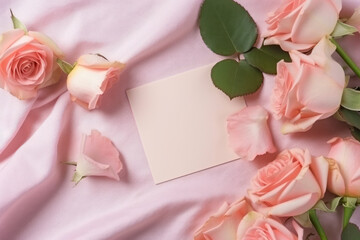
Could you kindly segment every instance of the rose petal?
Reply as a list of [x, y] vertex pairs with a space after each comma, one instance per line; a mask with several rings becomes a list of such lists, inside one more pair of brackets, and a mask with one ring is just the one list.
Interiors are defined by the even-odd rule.
[[242, 158], [248, 160], [253, 160], [257, 155], [261, 155], [267, 152], [273, 153], [277, 150], [273, 143], [270, 131], [267, 125], [268, 114], [266, 110], [258, 105], [253, 107], [246, 107], [237, 113], [230, 116], [227, 120], [227, 129], [228, 131], [230, 144], [236, 153]]
[[90, 135], [84, 137], [84, 141], [83, 145], [82, 154], [77, 164], [76, 170], [76, 174], [81, 177], [86, 176], [104, 176], [118, 180], [119, 180], [118, 174], [122, 169], [122, 163], [120, 159], [119, 153], [111, 141], [107, 138], [101, 135], [101, 133], [96, 130], [92, 130]]

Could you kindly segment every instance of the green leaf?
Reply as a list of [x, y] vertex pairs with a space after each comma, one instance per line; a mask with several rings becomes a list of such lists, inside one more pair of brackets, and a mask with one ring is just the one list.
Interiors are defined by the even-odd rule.
[[335, 212], [337, 207], [338, 206], [340, 202], [343, 197], [337, 197], [331, 200], [330, 207], [327, 206], [323, 200], [319, 200], [312, 209], [320, 210], [326, 212]]
[[232, 99], [235, 97], [242, 96], [253, 93], [260, 87], [263, 81], [263, 76], [261, 72], [257, 69], [253, 67], [243, 60], [239, 62], [231, 59], [227, 59], [217, 63], [212, 69], [211, 73], [211, 77], [213, 82], [215, 86], [221, 90]]
[[342, 232], [341, 236], [341, 240], [351, 240], [360, 239], [360, 232], [359, 227], [352, 223], [349, 223], [344, 229]]
[[331, 34], [331, 36], [336, 37], [340, 37], [348, 35], [352, 35], [354, 33], [358, 31], [356, 27], [346, 24], [340, 20], [338, 20], [334, 30]]
[[74, 66], [67, 62], [58, 58], [56, 61], [59, 66], [64, 73], [69, 74], [72, 70], [74, 67]]
[[248, 52], [244, 54], [246, 61], [251, 65], [261, 70], [262, 72], [270, 74], [276, 74], [277, 70], [277, 63], [282, 60], [284, 59], [285, 61], [290, 62], [291, 60], [289, 54], [281, 49], [278, 45], [265, 45], [260, 48], [261, 49], [253, 48]]
[[341, 106], [342, 106], [347, 109], [354, 111], [360, 111], [360, 91], [353, 89], [349, 88], [345, 88], [343, 92], [342, 98], [341, 101]]
[[10, 8], [11, 17], [13, 24], [14, 29], [21, 29], [26, 33], [28, 32], [26, 27], [19, 19], [15, 17], [11, 9]]
[[354, 128], [354, 127], [350, 129], [352, 135], [356, 140], [360, 142], [360, 130], [358, 128]]
[[205, 0], [202, 5], [199, 18], [199, 27], [202, 38], [206, 45], [214, 52], [220, 55], [227, 56], [235, 54], [236, 52], [243, 53], [249, 50], [254, 44], [257, 38], [257, 27], [254, 21], [247, 11], [240, 5], [232, 0]]
[[342, 107], [339, 108], [338, 112], [343, 120], [349, 125], [356, 128], [360, 129], [360, 116], [358, 112], [353, 111], [346, 109]]

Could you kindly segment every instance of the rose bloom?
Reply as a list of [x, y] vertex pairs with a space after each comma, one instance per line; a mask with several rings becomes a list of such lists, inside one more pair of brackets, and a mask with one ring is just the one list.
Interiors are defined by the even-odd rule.
[[303, 229], [294, 221], [292, 221], [292, 225], [296, 231], [297, 235], [293, 233], [283, 225], [283, 223], [272, 218], [266, 217], [259, 213], [252, 211], [247, 214], [241, 221], [238, 227], [237, 238], [235, 239], [242, 240], [256, 240], [260, 239], [265, 240], [275, 240], [279, 239], [286, 240], [303, 240]]
[[235, 202], [230, 205], [228, 203], [224, 203], [218, 211], [212, 216], [196, 231], [195, 235], [194, 240], [233, 240], [237, 239], [237, 232], [238, 226], [240, 222], [247, 213], [252, 210], [250, 206], [246, 200], [243, 198]]
[[249, 198], [257, 211], [269, 215], [284, 217], [294, 216], [302, 214], [312, 208], [323, 196], [326, 190], [327, 179], [328, 175], [328, 163], [324, 157], [320, 157], [316, 158], [311, 156], [308, 150], [296, 149], [285, 150], [278, 155], [275, 160], [259, 170], [257, 174], [251, 181], [251, 187], [248, 191]]
[[277, 66], [277, 74], [275, 78], [275, 85], [272, 92], [270, 108], [277, 119], [283, 118], [284, 122], [282, 129], [283, 134], [308, 131], [317, 120], [326, 118], [334, 114], [338, 109], [340, 105], [342, 94], [345, 84], [345, 75], [343, 67], [331, 58], [331, 54], [335, 51], [335, 47], [328, 39], [323, 38], [315, 47], [310, 55], [306, 55], [296, 51], [291, 51], [290, 55], [292, 59], [291, 63], [280, 61]]
[[277, 150], [273, 143], [271, 134], [267, 124], [268, 113], [263, 107], [259, 106], [250, 106], [244, 108], [238, 112], [228, 117], [227, 122], [227, 132], [228, 130], [230, 144], [239, 157], [246, 160], [253, 160], [257, 155], [261, 155], [267, 152], [273, 153]]
[[282, 223], [272, 218], [266, 217], [259, 213], [252, 211], [251, 207], [244, 198], [243, 198], [230, 205], [226, 203], [224, 203], [217, 213], [210, 217], [195, 233], [194, 240], [234, 240], [267, 239], [271, 240], [276, 239], [293, 240], [302, 239], [303, 233], [303, 229], [298, 226], [294, 221], [293, 224], [297, 232], [298, 236], [289, 231]]
[[61, 74], [61, 70], [56, 63], [57, 58], [61, 58], [63, 57], [62, 53], [53, 41], [46, 36], [38, 32], [34, 32], [30, 31], [26, 34], [22, 29], [15, 29], [4, 33], [0, 37], [0, 87], [8, 91], [13, 95], [20, 99], [27, 99], [34, 98], [37, 94], [38, 90], [45, 87], [53, 84], [57, 82]]
[[264, 43], [265, 45], [278, 44], [284, 51], [297, 50], [307, 50], [311, 48], [320, 41], [323, 37], [331, 34], [334, 29], [339, 18], [339, 13], [342, 7], [342, 3], [341, 0], [283, 0], [283, 3], [275, 12], [271, 13], [266, 22], [268, 23], [268, 30], [264, 36], [267, 37]]
[[124, 64], [117, 62], [110, 62], [103, 57], [99, 55], [95, 54], [87, 54], [81, 56], [77, 61], [76, 65], [73, 69], [69, 74], [67, 80], [67, 88], [71, 95], [71, 99], [86, 109], [91, 110], [99, 107], [101, 98], [104, 93], [113, 86], [113, 85], [118, 79]]
[[329, 162], [328, 190], [333, 193], [340, 196], [355, 197], [360, 197], [360, 163], [359, 159], [360, 153], [360, 143], [354, 139], [350, 138], [334, 138], [327, 142], [331, 144], [331, 148], [327, 158]]
[[123, 167], [118, 150], [108, 138], [102, 136], [100, 132], [96, 130], [92, 130], [90, 135], [84, 135], [83, 139], [82, 152], [80, 157], [77, 163], [76, 170], [74, 176], [73, 181], [77, 183], [84, 177], [91, 176], [102, 176], [111, 178], [116, 180], [120, 180], [118, 174], [122, 169]]

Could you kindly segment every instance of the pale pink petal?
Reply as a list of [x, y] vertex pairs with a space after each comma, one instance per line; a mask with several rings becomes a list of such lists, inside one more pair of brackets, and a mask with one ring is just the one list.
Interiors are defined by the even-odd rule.
[[[339, 107], [343, 90], [343, 86], [339, 86], [333, 79], [333, 76], [330, 76], [325, 73], [324, 70], [307, 64], [308, 65], [304, 65], [302, 73], [302, 81], [299, 82], [297, 94], [298, 101], [303, 105], [310, 111], [320, 113], [326, 113], [330, 115], [335, 113]], [[345, 83], [345, 74], [343, 74], [342, 77], [343, 82]]]
[[281, 131], [284, 134], [286, 134], [298, 132], [305, 132], [309, 130], [317, 120], [321, 119], [321, 115], [315, 115], [315, 116], [303, 118], [300, 116], [298, 119], [294, 120], [285, 120], [285, 121], [282, 126]]
[[297, 50], [301, 50], [306, 51], [312, 48], [315, 44], [315, 43], [310, 44], [302, 43], [294, 43], [290, 41], [287, 40], [289, 39], [283, 39], [282, 35], [278, 37], [270, 37], [265, 39], [264, 44], [265, 45], [278, 45], [285, 51]]
[[257, 155], [261, 155], [267, 152], [273, 153], [277, 150], [273, 143], [271, 134], [267, 124], [268, 115], [267, 111], [263, 108], [259, 106], [254, 106], [252, 107], [246, 107], [238, 112], [230, 116], [227, 120], [227, 128], [229, 136], [230, 145], [239, 156], [240, 157], [247, 160], [253, 160]]
[[329, 35], [334, 29], [337, 22], [339, 13], [332, 3], [323, 3], [328, 1], [320, 0], [312, 0], [310, 1], [305, 1], [301, 13], [295, 22], [292, 32], [292, 41], [296, 43], [309, 44], [313, 44], [319, 42], [323, 36]]
[[322, 156], [318, 157], [315, 157], [312, 159], [310, 167], [311, 171], [314, 175], [317, 180], [318, 183], [321, 190], [322, 195], [324, 195], [326, 191], [327, 187], [327, 182], [329, 171], [329, 164], [327, 160], [327, 159]]
[[345, 182], [343, 178], [340, 170], [338, 165], [334, 159], [328, 158], [327, 157], [328, 164], [329, 162], [329, 167], [328, 182], [327, 189], [331, 192], [339, 196], [344, 196], [346, 193], [346, 187]]
[[283, 202], [269, 208], [268, 214], [271, 215], [282, 217], [289, 217], [298, 215], [302, 214], [307, 211], [316, 204], [316, 203], [320, 198], [319, 194], [313, 193], [309, 193], [307, 194], [302, 196], [285, 202]]
[[15, 42], [23, 36], [24, 36], [25, 32], [23, 30], [19, 29], [15, 29], [7, 32], [2, 33], [0, 36], [0, 57], [2, 57], [4, 52]]
[[64, 54], [63, 53], [53, 40], [51, 39], [47, 36], [39, 32], [31, 31], [29, 31], [28, 34], [31, 38], [32, 37], [42, 44], [48, 46], [54, 53], [58, 58], [64, 58]]
[[104, 176], [118, 180], [119, 180], [118, 174], [122, 169], [123, 165], [120, 159], [120, 156], [118, 151], [111, 141], [107, 138], [101, 135], [101, 133], [96, 130], [92, 130], [91, 135], [84, 137], [84, 141], [83, 145], [82, 154], [79, 159], [77, 163], [76, 171], [76, 175], [78, 180], [76, 182], [80, 181], [82, 177], [89, 176]]

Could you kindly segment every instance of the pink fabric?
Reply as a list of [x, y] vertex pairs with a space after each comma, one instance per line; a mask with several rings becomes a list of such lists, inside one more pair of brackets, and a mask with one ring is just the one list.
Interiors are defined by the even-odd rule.
[[[99, 53], [110, 59], [128, 63], [121, 78], [104, 97], [100, 108], [90, 112], [71, 102], [69, 94], [65, 92], [63, 76], [61, 83], [42, 90], [36, 100], [22, 102], [5, 92], [0, 90], [0, 239], [115, 239], [132, 240], [161, 239], [192, 239], [194, 232], [224, 201], [232, 202], [244, 195], [250, 179], [260, 167], [269, 162], [276, 155], [266, 155], [255, 162], [236, 161], [158, 185], [154, 185], [125, 91], [130, 88], [223, 59], [212, 53], [202, 42], [197, 25], [197, 18], [201, 0], [168, 1], [154, 0], [137, 1], [121, 0], [97, 1], [93, 0], [33, 1], [17, 1], [3, 0], [0, 6], [0, 32], [11, 29], [9, 8], [32, 30], [42, 32], [52, 38], [65, 53], [67, 61], [72, 62], [83, 53]], [[74, 169], [60, 162], [74, 160], [78, 154], [82, 133], [88, 133], [94, 128], [109, 138], [120, 151], [124, 166], [119, 182], [99, 177], [87, 178], [75, 187], [71, 180]], [[293, 147], [308, 148], [313, 155], [327, 154], [329, 147], [326, 141], [335, 136], [349, 136], [345, 125], [332, 119], [327, 119], [317, 123], [309, 132], [285, 136], [280, 134], [280, 123], [270, 117], [269, 122], [278, 150]], [[241, 0], [259, 26], [261, 34], [264, 30], [266, 13], [280, 5], [281, 0]], [[273, 86], [273, 76], [266, 75], [260, 92], [246, 99], [249, 106], [262, 104], [268, 110], [270, 92]], [[359, 0], [348, 0], [343, 3], [347, 17], [355, 7], [360, 4]], [[339, 224], [326, 214], [326, 221], [335, 221], [328, 234], [338, 240]], [[353, 221], [360, 223], [360, 211], [354, 213]], [[357, 51], [351, 48], [350, 54], [356, 55]]]

